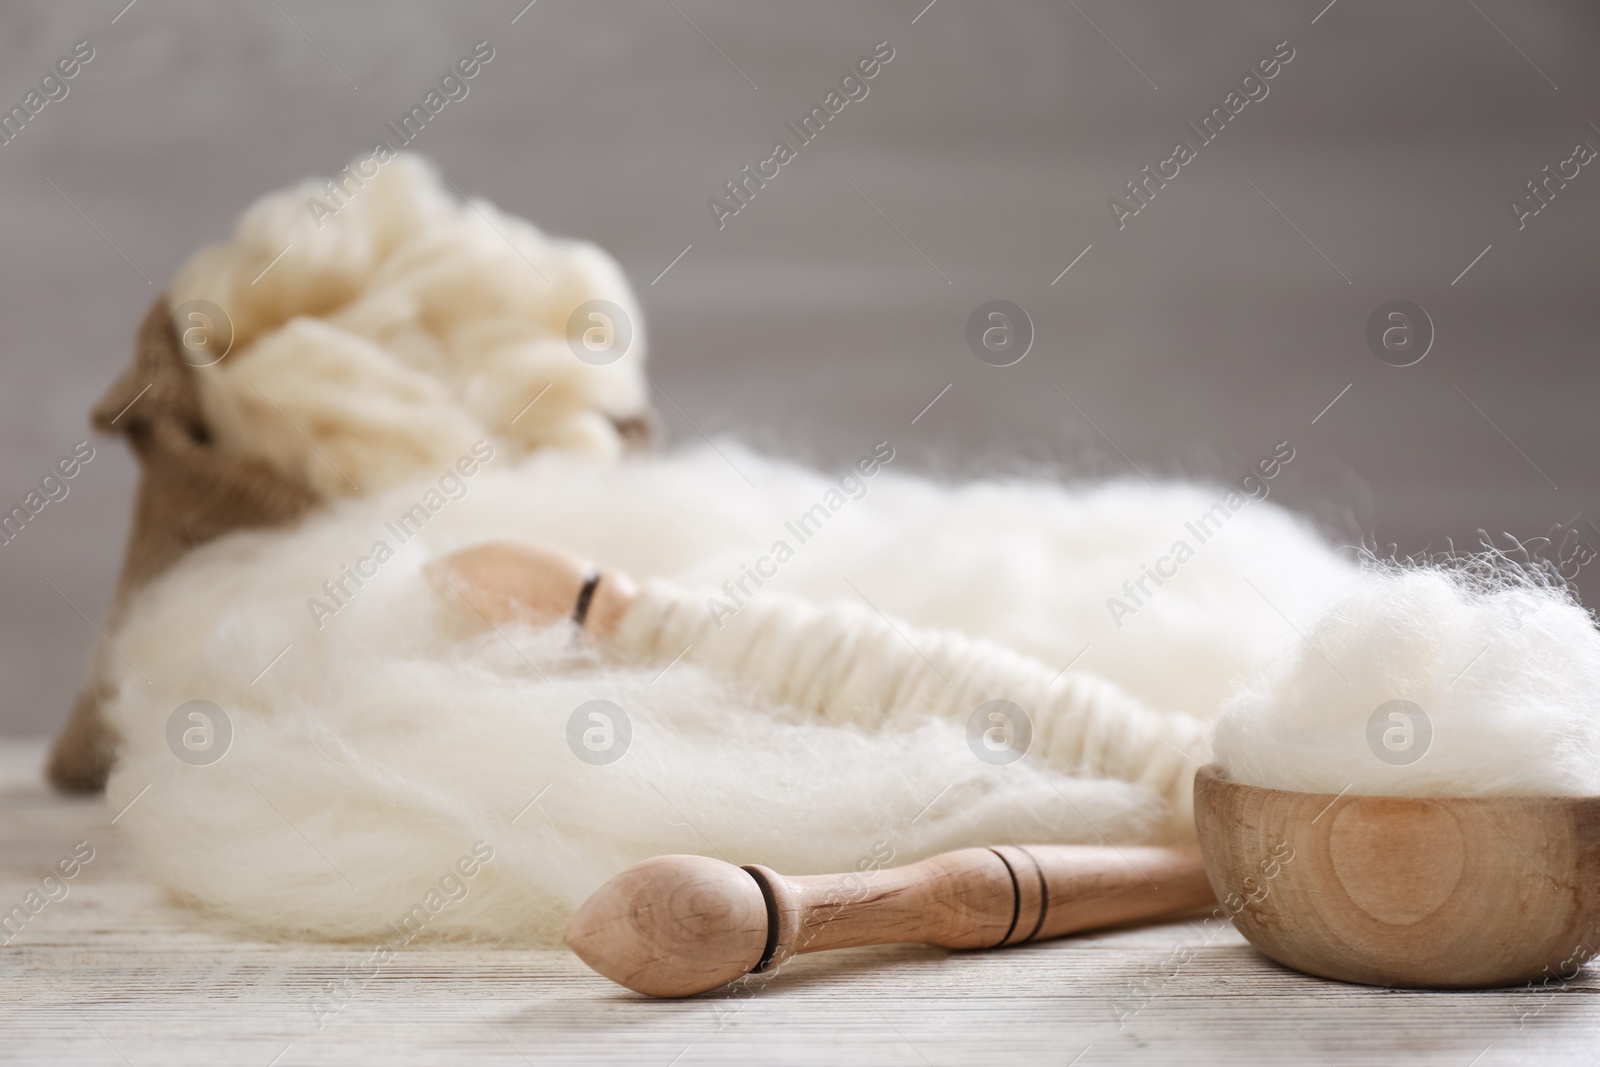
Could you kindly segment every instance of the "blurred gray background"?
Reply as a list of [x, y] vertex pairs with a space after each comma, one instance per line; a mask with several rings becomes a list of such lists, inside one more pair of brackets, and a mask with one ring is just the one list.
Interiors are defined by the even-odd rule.
[[[621, 260], [644, 302], [672, 440], [724, 434], [815, 462], [842, 461], [887, 436], [908, 468], [961, 477], [993, 469], [1234, 478], [1283, 439], [1298, 450], [1273, 496], [1313, 513], [1337, 538], [1414, 552], [1475, 542], [1478, 530], [1563, 540], [1569, 573], [1600, 542], [1596, 422], [1600, 165], [1587, 166], [1520, 232], [1507, 200], [1583, 141], [1600, 148], [1600, 11], [1593, 4], [1500, 0], [1172, 3], [921, 0], [820, 3], [689, 0], [515, 0], [454, 4], [38, 0], [0, 8], [0, 102], [10, 109], [80, 39], [95, 57], [0, 153], [0, 510], [9, 511], [87, 431], [85, 412], [126, 363], [140, 316], [190, 250], [222, 237], [253, 198], [303, 176], [331, 174], [374, 143], [476, 40], [490, 41], [496, 57], [414, 142], [458, 185], [555, 232], [596, 239]], [[45, 734], [64, 716], [113, 588], [137, 472], [120, 442], [98, 441], [96, 459], [0, 555], [0, 733]], [[754, 164], [880, 40], [896, 57], [796, 160], [719, 232], [706, 203], [745, 163]], [[1297, 53], [1269, 88], [1119, 232], [1106, 201], [1181, 138], [1284, 39]], [[1406, 369], [1381, 363], [1364, 340], [1368, 315], [1392, 298], [1420, 303], [1437, 327], [1430, 354]], [[995, 297], [1021, 305], [1037, 330], [1032, 352], [1011, 368], [980, 363], [964, 341], [968, 315]], [[1577, 576], [1592, 604], [1600, 592], [1594, 564]]]

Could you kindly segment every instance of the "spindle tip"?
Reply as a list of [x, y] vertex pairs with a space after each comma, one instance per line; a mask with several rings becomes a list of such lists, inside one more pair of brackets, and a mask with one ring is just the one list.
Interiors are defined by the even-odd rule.
[[739, 867], [703, 856], [669, 855], [648, 859], [625, 870], [596, 891], [578, 910], [565, 929], [564, 941], [592, 970], [634, 991], [656, 997], [686, 996], [714, 989], [751, 972], [761, 961], [767, 946], [769, 923], [766, 902], [754, 876]]

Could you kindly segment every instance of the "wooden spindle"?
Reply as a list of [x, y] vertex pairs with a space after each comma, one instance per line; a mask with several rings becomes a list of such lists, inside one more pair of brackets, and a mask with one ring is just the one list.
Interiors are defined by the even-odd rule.
[[1086, 930], [1191, 913], [1215, 901], [1197, 849], [1044, 845], [962, 849], [900, 868], [837, 875], [785, 876], [762, 866], [738, 867], [701, 856], [663, 856], [633, 866], [597, 891], [574, 916], [565, 934], [568, 945], [596, 971], [633, 990], [653, 996], [682, 996], [707, 991], [749, 973], [771, 969], [796, 954], [856, 946], [917, 942], [957, 949], [981, 949], [1021, 944]]

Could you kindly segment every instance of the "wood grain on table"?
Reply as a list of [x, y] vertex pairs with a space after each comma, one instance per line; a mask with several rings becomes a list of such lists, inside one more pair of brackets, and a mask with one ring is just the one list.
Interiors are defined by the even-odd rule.
[[[793, 959], [766, 985], [679, 1001], [649, 1001], [596, 976], [568, 953], [446, 946], [408, 948], [363, 984], [357, 969], [370, 951], [360, 946], [266, 943], [174, 905], [139, 875], [100, 802], [57, 799], [38, 780], [41, 746], [0, 746], [0, 908], [10, 909], [81, 840], [96, 850], [62, 898], [39, 909], [0, 954], [0, 1062], [91, 1064], [535, 1064], [632, 1064], [685, 1067], [703, 1063], [1066, 1064], [1422, 1063], [1482, 1067], [1513, 1063], [1594, 1063], [1600, 1056], [1600, 986], [1595, 967], [1551, 989], [1439, 993], [1394, 992], [1325, 982], [1282, 969], [1255, 953], [1230, 927], [1213, 934], [1198, 924], [1167, 924], [988, 953], [963, 953], [913, 946], [848, 950]], [[330, 986], [346, 977], [345, 1006], [331, 1012]]]

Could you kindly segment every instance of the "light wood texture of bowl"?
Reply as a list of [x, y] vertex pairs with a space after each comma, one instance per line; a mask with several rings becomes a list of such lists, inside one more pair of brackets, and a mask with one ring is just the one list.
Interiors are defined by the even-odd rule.
[[1305, 973], [1368, 985], [1415, 988], [1482, 988], [1568, 978], [1600, 949], [1600, 797], [1385, 797], [1292, 792], [1238, 784], [1215, 763], [1199, 770], [1194, 786], [1197, 829], [1211, 885], [1240, 932], [1268, 957]]

